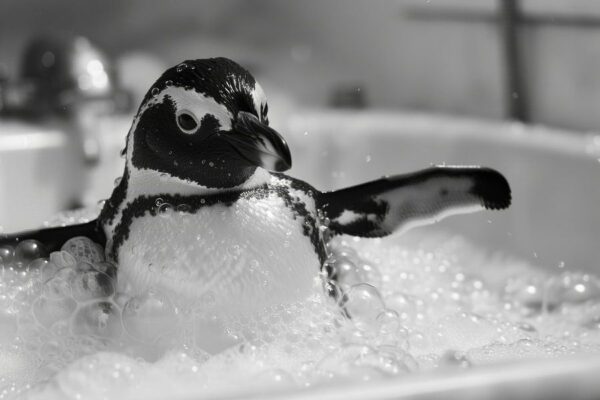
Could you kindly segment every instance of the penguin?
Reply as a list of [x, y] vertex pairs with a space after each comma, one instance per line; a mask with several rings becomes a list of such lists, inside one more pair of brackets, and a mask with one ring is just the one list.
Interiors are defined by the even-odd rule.
[[498, 210], [508, 208], [511, 202], [510, 186], [502, 174], [492, 169], [476, 166], [437, 166], [409, 174], [390, 176], [344, 189], [322, 192], [307, 183], [283, 174], [292, 164], [290, 149], [283, 136], [269, 126], [267, 101], [263, 89], [246, 69], [226, 58], [187, 60], [167, 70], [152, 86], [144, 98], [130, 128], [123, 153], [127, 159], [123, 175], [96, 219], [84, 224], [2, 235], [0, 244], [14, 244], [23, 239], [37, 239], [50, 251], [58, 250], [70, 237], [83, 235], [105, 246], [106, 257], [117, 265], [116, 274], [119, 291], [134, 295], [153, 289], [166, 291], [185, 301], [200, 302], [209, 297], [223, 312], [236, 313], [305, 299], [326, 278], [335, 279], [335, 271], [324, 270], [328, 256], [327, 243], [333, 236], [342, 235], [376, 238], [437, 221], [447, 216], [487, 209]]

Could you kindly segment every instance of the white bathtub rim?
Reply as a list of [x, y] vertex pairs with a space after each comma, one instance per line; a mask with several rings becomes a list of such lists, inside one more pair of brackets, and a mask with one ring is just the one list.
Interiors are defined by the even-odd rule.
[[[508, 146], [534, 148], [539, 150], [562, 153], [596, 159], [600, 158], [600, 132], [577, 132], [548, 127], [541, 125], [525, 124], [513, 121], [498, 121], [434, 114], [401, 111], [379, 110], [307, 110], [290, 116], [282, 133], [303, 131], [310, 133], [311, 128], [339, 130], [338, 138], [345, 139], [352, 135], [371, 130], [381, 135], [429, 136], [432, 141], [437, 139], [486, 141], [492, 144]], [[444, 125], [444, 129], [438, 128]]]
[[[370, 382], [344, 383], [340, 382], [304, 389], [284, 389], [212, 397], [223, 400], [306, 400], [312, 399], [329, 400], [359, 400], [368, 399], [372, 400], [411, 399], [415, 398], [432, 399], [444, 398], [449, 399], [480, 398], [483, 393], [490, 399], [503, 399], [506, 394], [502, 389], [518, 389], [520, 384], [544, 386], [538, 393], [523, 393], [525, 398], [547, 398], [548, 393], [557, 388], [563, 388], [565, 384], [574, 391], [571, 399], [590, 398], [600, 398], [600, 385], [596, 385], [600, 370], [600, 355], [580, 355], [551, 359], [543, 359], [512, 361], [476, 366], [471, 369], [442, 369], [398, 377], [398, 379], [376, 380]], [[179, 400], [196, 400], [198, 396], [181, 397]], [[593, 385], [593, 393], [588, 392]], [[581, 388], [588, 389], [582, 393]]]

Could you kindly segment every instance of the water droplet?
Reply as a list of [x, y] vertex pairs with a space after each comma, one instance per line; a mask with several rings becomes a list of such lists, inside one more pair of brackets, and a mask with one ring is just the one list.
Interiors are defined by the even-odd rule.
[[372, 285], [363, 283], [353, 286], [341, 302], [341, 306], [343, 306], [349, 314], [357, 327], [362, 328], [369, 325], [373, 325], [377, 317], [385, 307], [381, 296], [378, 290]]
[[78, 262], [86, 262], [92, 264], [99, 262], [105, 261], [104, 250], [102, 246], [83, 236], [79, 236], [70, 239], [62, 246], [61, 250], [71, 254]]
[[155, 87], [155, 89], [154, 87], [151, 91], [151, 95], [153, 96], [157, 96], [158, 95], [160, 90], [159, 89]]
[[167, 203], [163, 203], [158, 207], [157, 208], [157, 212], [160, 216], [165, 217], [169, 217], [172, 211], [173, 211], [173, 207], [171, 204]]
[[180, 73], [186, 69], [187, 69], [188, 65], [186, 63], [182, 63], [178, 65], [176, 69], [177, 72]]
[[178, 213], [182, 214], [191, 212], [191, 207], [187, 204], [178, 204], [175, 209]]

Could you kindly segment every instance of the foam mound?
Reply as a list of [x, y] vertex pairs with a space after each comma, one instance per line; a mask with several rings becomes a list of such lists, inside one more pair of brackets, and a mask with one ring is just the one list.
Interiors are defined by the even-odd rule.
[[[284, 304], [240, 317], [225, 318], [205, 312], [214, 304], [210, 296], [193, 305], [182, 304], [170, 294], [153, 291], [133, 297], [116, 291], [116, 266], [106, 260], [101, 246], [82, 236], [69, 240], [60, 251], [45, 255], [39, 244], [25, 241], [15, 248], [1, 248], [0, 307], [0, 398], [26, 397], [44, 399], [167, 398], [219, 395], [306, 387], [348, 381], [365, 381], [396, 378], [416, 372], [447, 368], [467, 369], [500, 361], [555, 357], [600, 351], [600, 280], [594, 276], [564, 269], [545, 270], [508, 256], [490, 255], [460, 237], [446, 234], [427, 235], [414, 231], [401, 236], [372, 240], [339, 239], [331, 244], [331, 256], [325, 268], [331, 271], [337, 280], [323, 282], [324, 289], [299, 302]], [[85, 217], [81, 214], [68, 216], [69, 224]]]

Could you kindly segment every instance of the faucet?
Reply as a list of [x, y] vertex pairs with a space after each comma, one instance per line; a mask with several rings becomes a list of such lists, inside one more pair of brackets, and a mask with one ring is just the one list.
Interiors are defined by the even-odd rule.
[[105, 55], [86, 38], [78, 36], [55, 35], [41, 36], [31, 39], [23, 53], [19, 79], [13, 82], [0, 76], [0, 115], [30, 122], [57, 124], [69, 132], [74, 140], [78, 141], [85, 165], [95, 166], [99, 161], [99, 141], [97, 129], [95, 129], [97, 119], [108, 114], [130, 112], [132, 103], [129, 93], [119, 87], [115, 71]]

